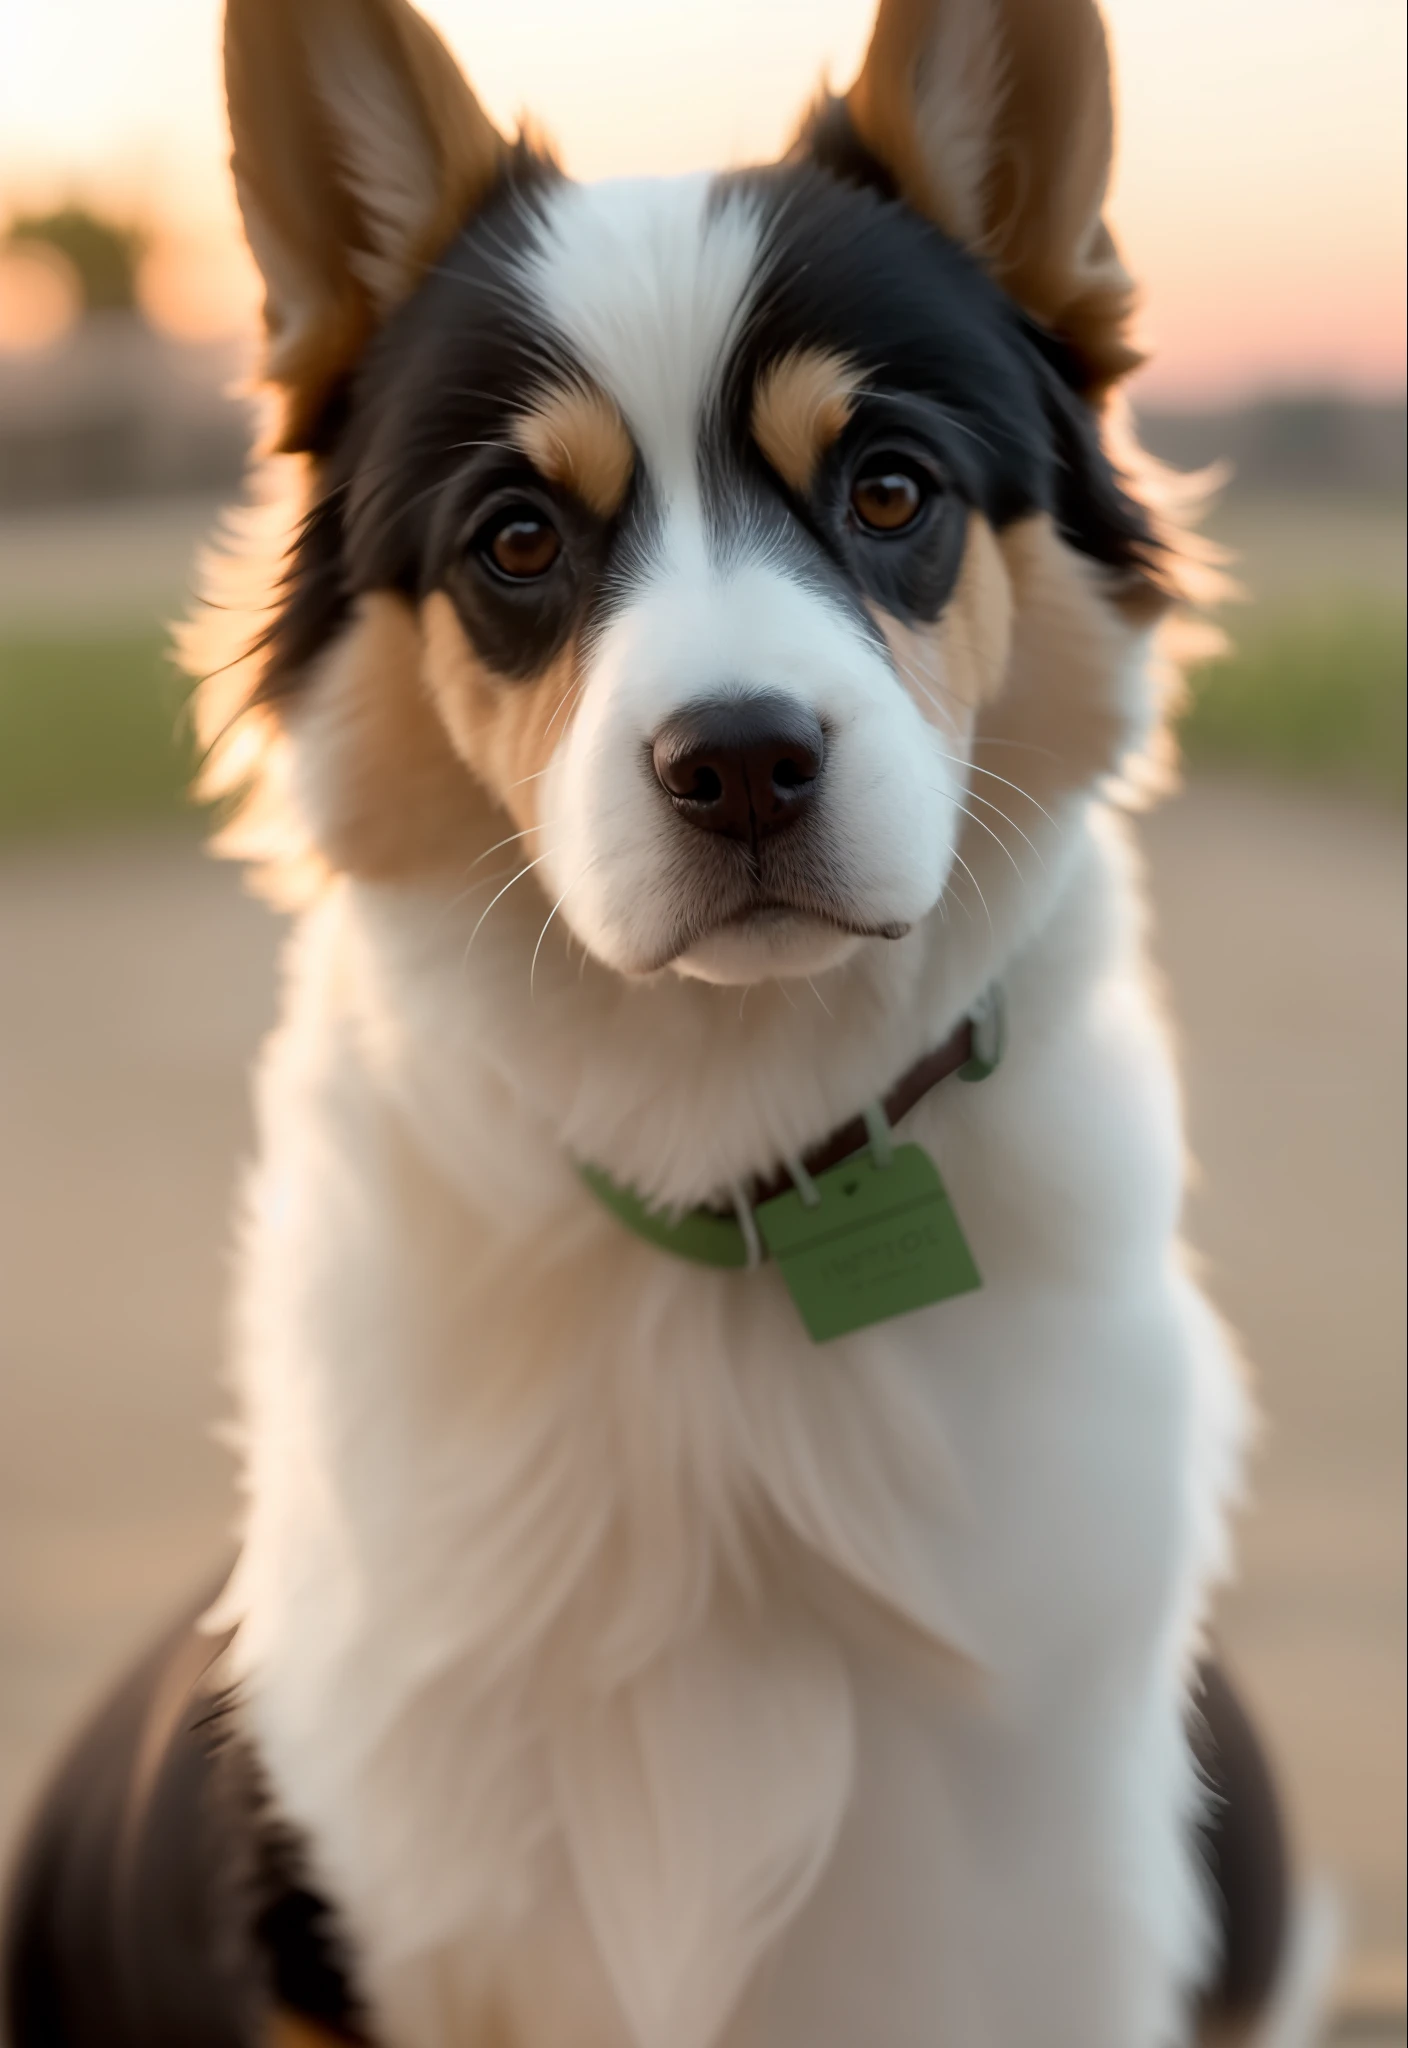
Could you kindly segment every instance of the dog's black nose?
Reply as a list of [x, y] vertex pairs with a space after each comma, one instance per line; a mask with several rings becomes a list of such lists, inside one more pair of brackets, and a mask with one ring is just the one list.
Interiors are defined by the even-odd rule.
[[825, 742], [820, 720], [804, 706], [775, 693], [756, 693], [688, 707], [663, 726], [651, 746], [655, 775], [682, 817], [698, 827], [753, 844], [793, 823], [814, 800], [823, 762]]

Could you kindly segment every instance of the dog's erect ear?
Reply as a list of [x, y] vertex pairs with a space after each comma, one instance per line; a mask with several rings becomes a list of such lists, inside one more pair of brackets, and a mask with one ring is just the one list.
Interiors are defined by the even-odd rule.
[[1105, 387], [1141, 360], [1125, 336], [1135, 294], [1102, 214], [1114, 147], [1109, 59], [1103, 25], [1094, 0], [882, 0], [869, 51], [844, 106], [863, 151], [881, 166], [905, 200], [969, 248], [1026, 312], [1067, 339], [1083, 361], [1093, 390]]
[[227, 0], [224, 47], [234, 177], [248, 240], [265, 279], [266, 375], [282, 389], [286, 406], [277, 447], [292, 451], [310, 445], [324, 403], [378, 321], [403, 297], [497, 177], [506, 149], [438, 35], [405, 0]]

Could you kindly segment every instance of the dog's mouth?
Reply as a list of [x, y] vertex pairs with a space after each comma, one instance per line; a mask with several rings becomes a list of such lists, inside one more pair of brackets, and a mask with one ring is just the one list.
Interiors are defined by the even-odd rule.
[[912, 927], [908, 921], [867, 921], [847, 911], [844, 907], [821, 899], [761, 894], [725, 909], [683, 920], [663, 949], [639, 971], [649, 974], [670, 967], [712, 939], [727, 935], [758, 942], [761, 950], [771, 945], [780, 949], [808, 930], [856, 939], [902, 940]]
[[800, 905], [777, 899], [764, 899], [756, 903], [740, 907], [700, 934], [701, 939], [721, 930], [749, 931], [765, 936], [770, 930], [787, 928], [798, 923], [819, 925], [849, 936], [900, 939], [912, 928], [907, 922], [891, 921], [875, 924], [860, 922], [836, 910], [809, 905]]

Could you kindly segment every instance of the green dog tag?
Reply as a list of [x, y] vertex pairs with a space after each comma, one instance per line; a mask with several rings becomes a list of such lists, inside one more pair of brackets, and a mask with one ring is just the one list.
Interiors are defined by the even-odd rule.
[[882, 1166], [867, 1152], [817, 1175], [808, 1187], [818, 1199], [807, 1202], [795, 1188], [760, 1205], [754, 1214], [762, 1239], [778, 1263], [811, 1338], [819, 1343], [981, 1287], [981, 1278], [935, 1164], [919, 1145], [898, 1145]]

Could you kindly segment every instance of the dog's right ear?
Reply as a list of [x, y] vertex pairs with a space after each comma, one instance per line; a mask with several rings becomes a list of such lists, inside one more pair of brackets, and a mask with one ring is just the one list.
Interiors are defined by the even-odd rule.
[[409, 291], [500, 174], [507, 148], [435, 31], [405, 0], [226, 0], [224, 51], [234, 179], [249, 244], [265, 280], [266, 377], [281, 390], [284, 408], [275, 447], [288, 452], [315, 446], [320, 418], [331, 394], [355, 362], [373, 328]]

